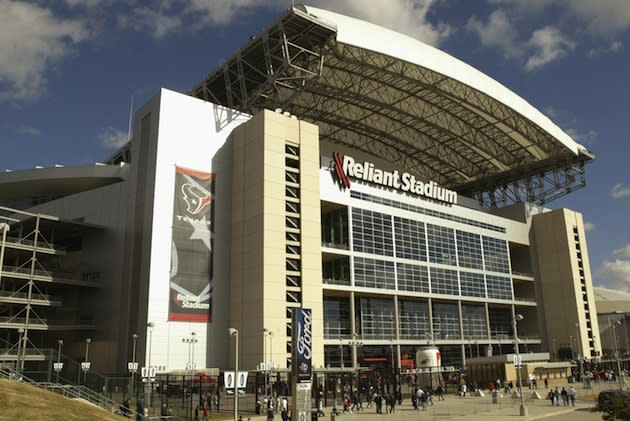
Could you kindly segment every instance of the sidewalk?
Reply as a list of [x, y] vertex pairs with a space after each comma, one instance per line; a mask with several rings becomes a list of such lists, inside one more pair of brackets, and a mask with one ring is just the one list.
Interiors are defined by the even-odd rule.
[[[396, 407], [395, 412], [391, 414], [376, 414], [374, 408], [368, 408], [362, 411], [349, 414], [338, 415], [335, 421], [378, 421], [382, 420], [395, 421], [420, 420], [492, 421], [509, 420], [535, 420], [558, 421], [570, 419], [574, 421], [598, 421], [602, 419], [601, 413], [593, 413], [589, 411], [594, 405], [594, 401], [577, 401], [575, 407], [553, 406], [547, 399], [530, 399], [528, 391], [526, 388], [526, 405], [528, 414], [525, 418], [520, 416], [520, 400], [509, 397], [499, 398], [498, 403], [494, 404], [488, 395], [481, 397], [474, 396], [460, 397], [451, 394], [443, 401], [435, 401], [434, 405], [428, 407], [426, 411], [414, 410], [409, 399], [403, 402], [402, 406]], [[330, 408], [326, 408], [324, 417], [317, 418], [320, 421], [331, 421]], [[251, 421], [266, 421], [266, 416], [265, 415], [251, 416]], [[275, 414], [275, 421], [281, 420], [280, 414]], [[244, 421], [248, 421], [248, 416], [243, 416]]]

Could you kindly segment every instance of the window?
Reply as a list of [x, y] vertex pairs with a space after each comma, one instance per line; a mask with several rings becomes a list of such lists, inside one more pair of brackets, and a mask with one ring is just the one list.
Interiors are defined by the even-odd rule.
[[399, 334], [401, 338], [409, 338], [414, 339], [425, 338], [430, 339], [429, 333], [430, 331], [429, 320], [428, 303], [424, 301], [400, 300], [399, 303]]
[[329, 339], [347, 337], [351, 335], [350, 312], [350, 304], [348, 298], [334, 297], [324, 297], [323, 301], [324, 315], [324, 338]]
[[393, 257], [393, 248], [392, 227], [391, 216], [358, 208], [352, 208], [353, 240], [354, 251], [381, 255]]
[[471, 297], [479, 297], [486, 298], [484, 275], [479, 273], [460, 272], [461, 295]]
[[488, 298], [505, 299], [512, 300], [513, 296], [512, 291], [512, 284], [510, 279], [505, 277], [486, 275], [487, 291]]
[[458, 266], [462, 267], [476, 269], [483, 269], [483, 259], [480, 235], [458, 230], [456, 231], [457, 243]]
[[394, 224], [396, 243], [396, 257], [415, 260], [426, 261], [427, 259], [425, 230], [424, 223], [399, 217], [394, 217]]
[[391, 339], [395, 337], [394, 310], [394, 305], [393, 300], [389, 299], [373, 298], [366, 298], [362, 297], [359, 301], [360, 327], [360, 337], [366, 338]]
[[398, 289], [402, 291], [407, 291], [429, 293], [429, 282], [428, 269], [424, 266], [402, 263], [397, 263], [397, 271]]
[[435, 339], [461, 339], [459, 316], [459, 312], [457, 304], [451, 303], [447, 303], [433, 302], [433, 313], [434, 335]]
[[483, 250], [485, 266], [486, 271], [489, 271], [505, 273], [509, 273], [509, 260], [506, 240], [483, 236]]
[[454, 231], [453, 229], [431, 224], [426, 225], [428, 244], [428, 253], [430, 262], [451, 265], [456, 265], [455, 240]]
[[431, 284], [431, 294], [442, 294], [459, 296], [459, 288], [457, 276], [457, 272], [453, 270], [437, 268], [430, 268]]
[[463, 321], [464, 339], [485, 339], [488, 337], [487, 330], [485, 306], [481, 305], [462, 305], [462, 315]]
[[355, 286], [372, 288], [395, 289], [395, 285], [394, 262], [366, 258], [356, 257], [354, 259], [354, 266]]

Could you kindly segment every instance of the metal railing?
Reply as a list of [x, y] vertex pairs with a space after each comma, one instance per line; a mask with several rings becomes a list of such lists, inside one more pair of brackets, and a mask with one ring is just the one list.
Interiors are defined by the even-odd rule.
[[116, 413], [120, 413], [121, 403], [117, 402], [82, 385], [66, 385], [50, 382], [38, 382], [27, 376], [18, 372], [11, 368], [6, 366], [0, 365], [0, 378], [13, 380], [42, 389], [54, 392], [65, 397], [76, 399], [82, 399], [109, 412]]

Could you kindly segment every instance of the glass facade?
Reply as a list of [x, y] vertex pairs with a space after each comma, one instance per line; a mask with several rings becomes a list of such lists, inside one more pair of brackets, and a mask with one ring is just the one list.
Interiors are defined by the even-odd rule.
[[393, 299], [361, 297], [358, 302], [358, 311], [360, 319], [360, 337], [368, 339], [392, 339], [396, 337], [395, 329], [394, 304]]
[[[484, 223], [364, 193], [352, 191], [350, 196], [356, 200], [346, 210], [346, 218], [337, 209], [330, 218], [337, 228], [347, 226], [350, 252], [338, 261], [328, 259], [323, 263], [325, 282], [337, 285], [348, 285], [350, 289], [333, 293], [348, 294], [347, 298], [325, 297], [326, 324], [325, 339], [352, 339], [350, 318], [354, 317], [354, 331], [360, 340], [383, 340], [391, 346], [397, 340], [400, 353], [407, 345], [402, 341], [409, 341], [413, 349], [434, 344], [447, 353], [452, 361], [463, 358], [465, 346], [481, 346], [483, 351], [492, 340], [507, 344], [511, 330], [510, 325], [514, 303], [505, 302], [514, 300], [510, 266], [510, 256], [507, 239], [499, 237], [506, 232], [504, 227]], [[368, 209], [371, 202], [392, 207], [391, 212], [380, 209]], [[328, 231], [331, 237], [343, 239], [347, 235], [335, 233], [337, 229]], [[350, 300], [354, 296], [354, 315], [350, 314]], [[415, 216], [401, 215], [400, 210], [415, 212]], [[350, 284], [333, 281], [350, 277]], [[328, 344], [331, 351], [338, 345]]]
[[393, 256], [393, 244], [392, 225], [391, 216], [358, 208], [353, 208], [352, 215], [353, 227], [352, 227], [354, 251], [380, 255], [385, 256]]

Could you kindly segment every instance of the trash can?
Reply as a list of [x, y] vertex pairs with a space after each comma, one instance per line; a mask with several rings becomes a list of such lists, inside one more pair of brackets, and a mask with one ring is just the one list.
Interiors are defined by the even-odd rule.
[[498, 390], [494, 389], [492, 392], [492, 403], [494, 404], [498, 404], [498, 397], [499, 393]]

